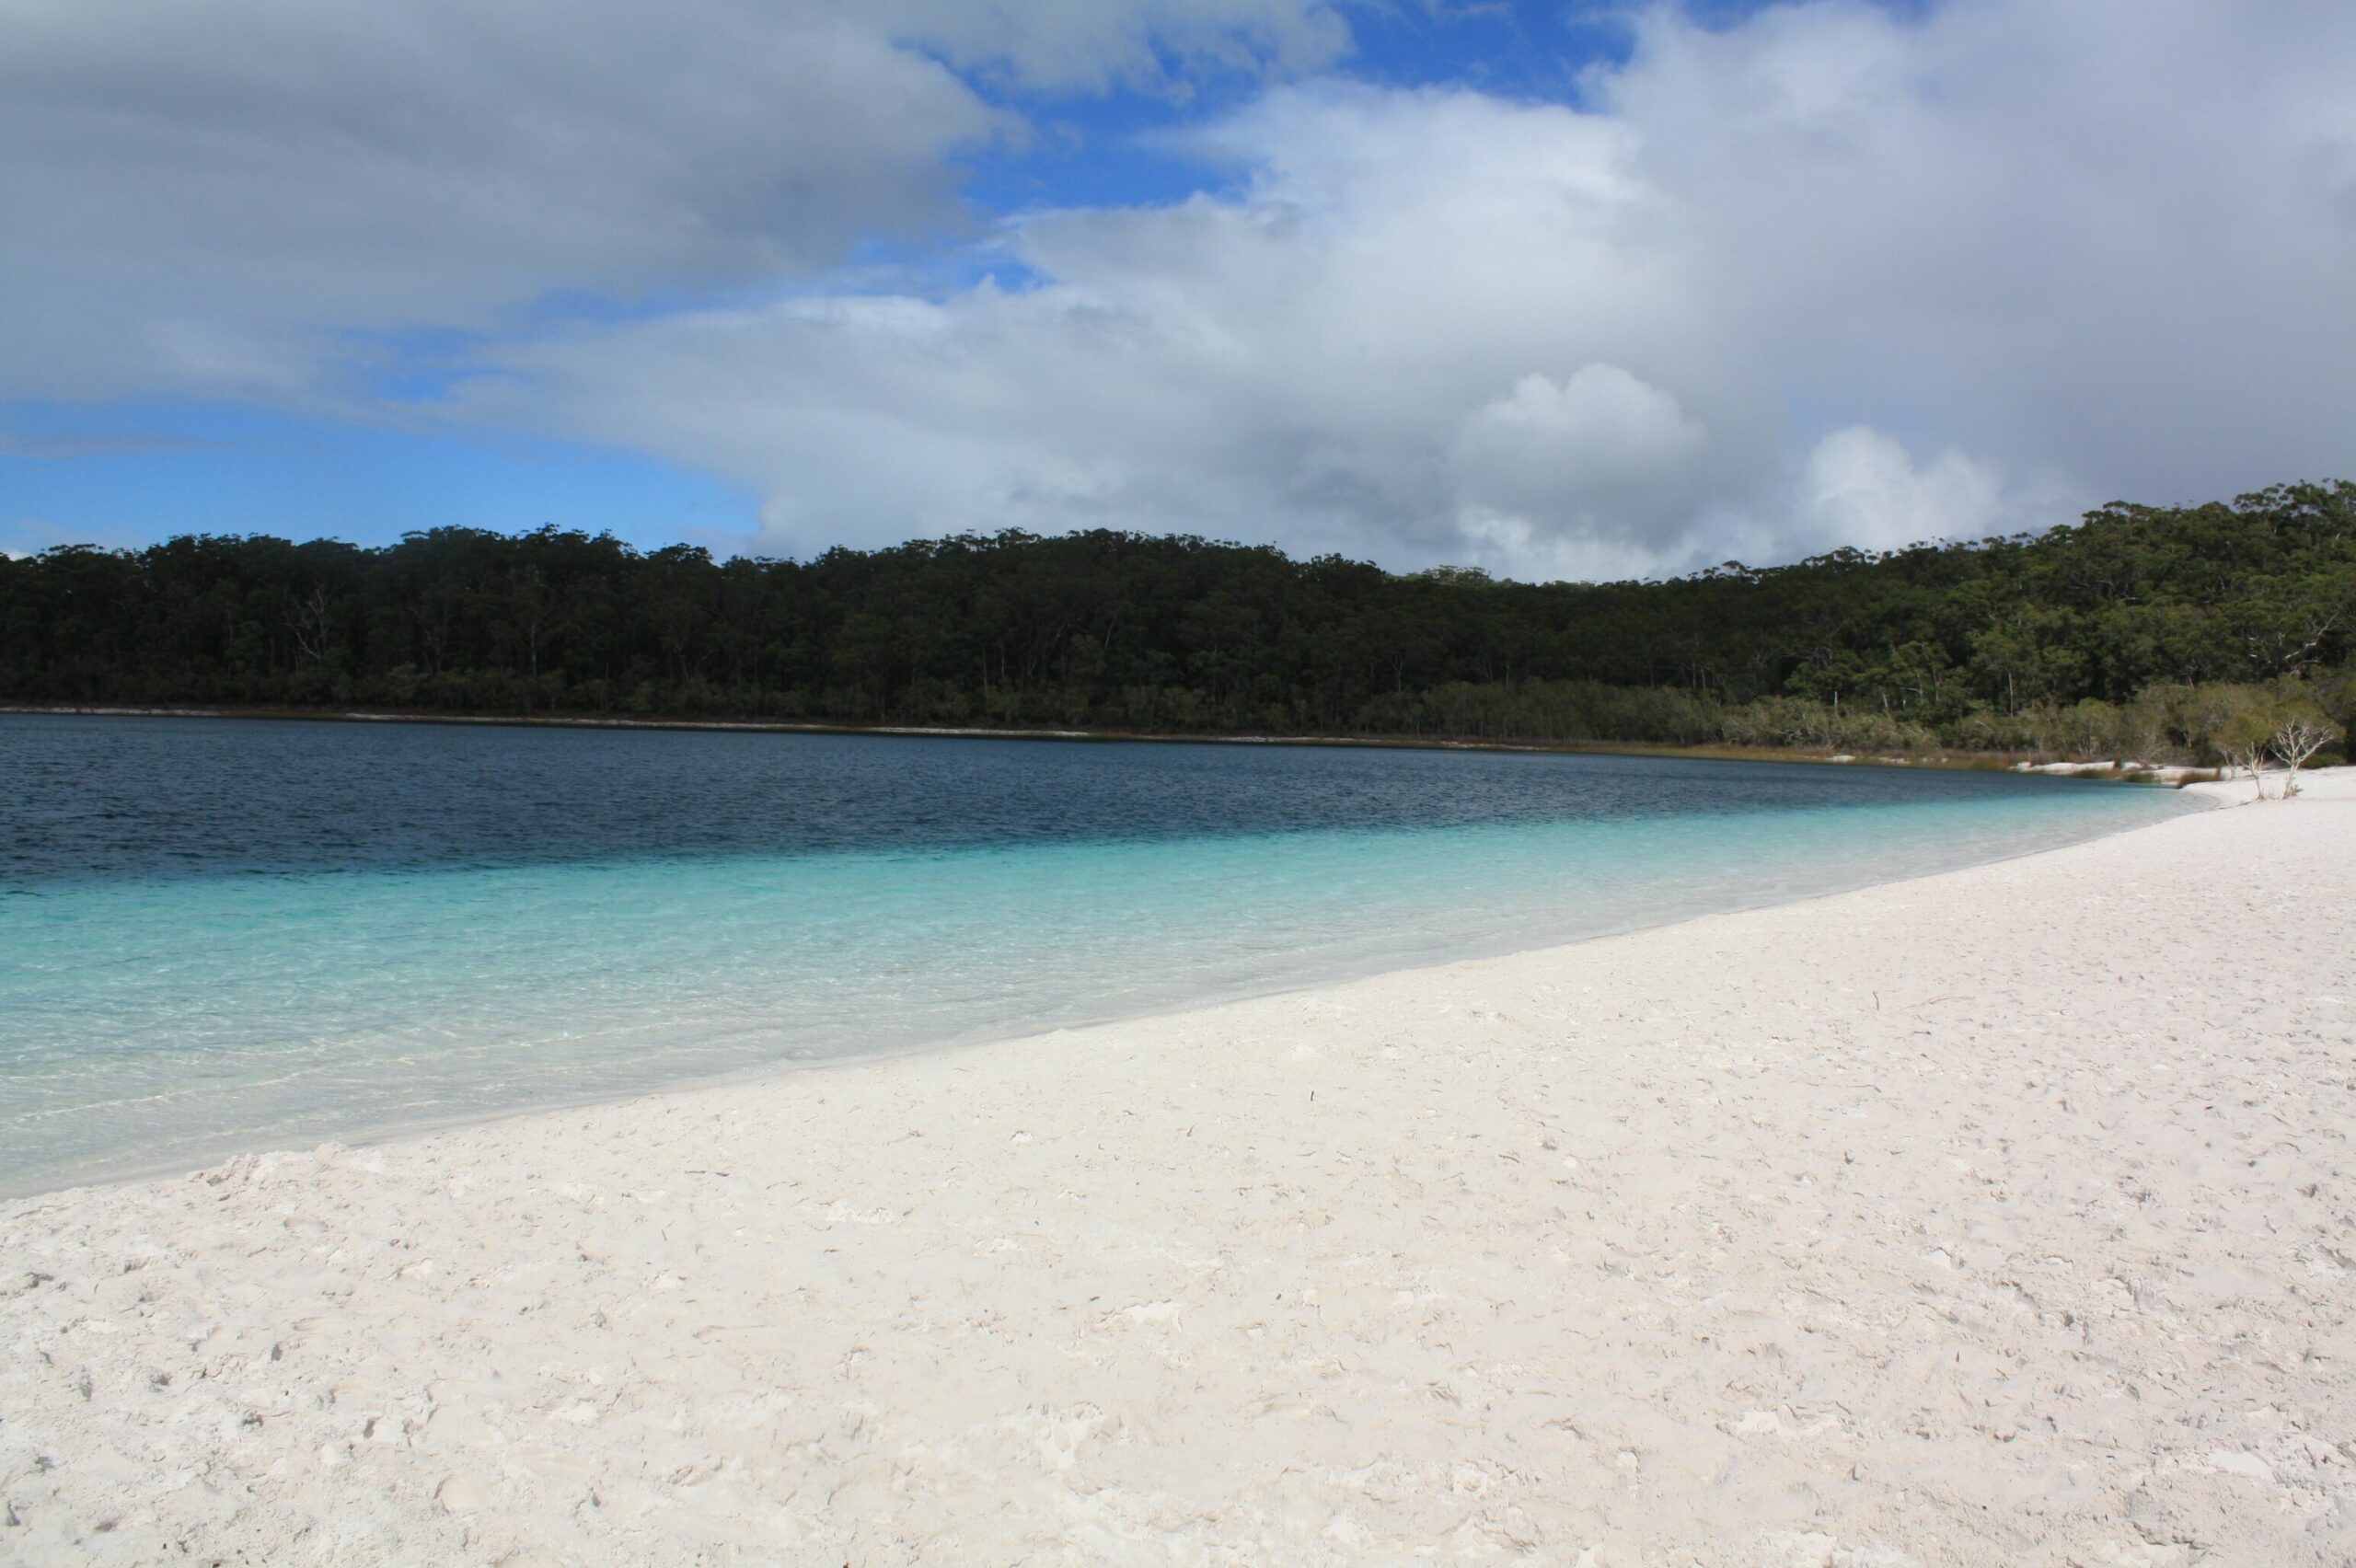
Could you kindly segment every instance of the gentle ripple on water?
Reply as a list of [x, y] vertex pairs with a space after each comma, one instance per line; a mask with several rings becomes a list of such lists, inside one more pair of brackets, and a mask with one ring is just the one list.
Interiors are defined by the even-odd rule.
[[0, 716], [0, 1191], [202, 1161], [240, 1147], [302, 1143], [621, 1092], [756, 1066], [1034, 1031], [1456, 956], [1501, 951], [1827, 892], [2073, 841], [2189, 808], [2172, 792], [1981, 775], [1592, 756], [660, 732], [604, 732]]

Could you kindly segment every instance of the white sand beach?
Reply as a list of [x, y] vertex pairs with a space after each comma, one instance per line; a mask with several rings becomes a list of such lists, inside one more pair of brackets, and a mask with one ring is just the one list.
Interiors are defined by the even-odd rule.
[[0, 1559], [15, 1562], [882, 1563], [2348, 1564], [2356, 1550], [2356, 782], [2342, 769], [2290, 802], [2208, 812], [2063, 851], [1758, 912], [993, 1046], [775, 1076], [364, 1147], [246, 1157], [201, 1174], [0, 1205]]

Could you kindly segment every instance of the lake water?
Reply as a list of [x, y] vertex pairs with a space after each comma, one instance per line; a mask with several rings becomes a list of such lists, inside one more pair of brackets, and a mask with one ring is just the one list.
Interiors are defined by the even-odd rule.
[[2193, 806], [2174, 791], [1995, 775], [1637, 758], [1415, 751], [0, 715], [0, 1193], [202, 1163], [242, 1148], [295, 1146], [621, 1092], [737, 1069], [1028, 1032], [1465, 955], [1512, 951], [1983, 861], [2133, 826]]

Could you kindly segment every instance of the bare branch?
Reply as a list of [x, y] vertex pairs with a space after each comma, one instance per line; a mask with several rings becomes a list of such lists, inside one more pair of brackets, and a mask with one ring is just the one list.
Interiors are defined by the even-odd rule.
[[2253, 781], [2256, 791], [2254, 800], [2262, 801], [2267, 799], [2265, 767], [2269, 757], [2268, 741], [2263, 738], [2250, 740], [2228, 749], [2225, 754], [2232, 771], [2246, 772]]
[[2300, 769], [2329, 739], [2330, 732], [2325, 725], [2304, 716], [2285, 719], [2268, 740], [2267, 750], [2288, 769], [2289, 776], [2284, 782], [2282, 794], [2285, 799], [2299, 792], [2296, 775]]

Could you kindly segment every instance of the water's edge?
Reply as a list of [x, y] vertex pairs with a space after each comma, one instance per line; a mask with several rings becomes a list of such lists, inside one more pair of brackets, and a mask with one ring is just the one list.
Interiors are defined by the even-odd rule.
[[[2203, 804], [2159, 820], [2113, 825], [2064, 844], [2041, 846], [1924, 872], [1856, 882], [1796, 896], [1766, 898], [1582, 933], [1576, 939], [1455, 952], [1426, 962], [1380, 965], [1073, 1019], [1045, 1028], [979, 1037], [918, 1041], [815, 1059], [783, 1058], [681, 1078], [650, 1087], [555, 1095], [476, 1113], [401, 1120], [373, 1128], [344, 1129], [323, 1142], [339, 1147], [366, 1147], [410, 1141], [472, 1127], [758, 1084], [781, 1076], [861, 1069], [874, 1065], [1005, 1048], [1076, 1031], [1164, 1019], [1278, 997], [1307, 995], [1388, 976], [1402, 976], [1506, 959], [1571, 951], [1597, 942], [1767, 909], [1806, 906], [1881, 888], [1900, 887], [2073, 850], [2124, 835], [2159, 830], [2229, 803], [2202, 793]], [[291, 1144], [245, 1147], [225, 1139], [219, 1150], [192, 1163], [186, 1159], [133, 1166], [60, 1185], [0, 1177], [0, 1202], [37, 1213], [44, 1200], [195, 1175], [236, 1158], [298, 1156], [309, 1150]]]

